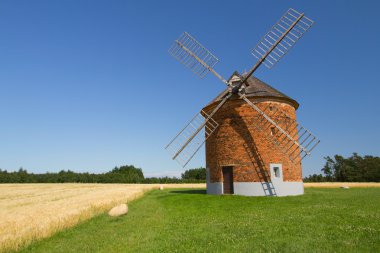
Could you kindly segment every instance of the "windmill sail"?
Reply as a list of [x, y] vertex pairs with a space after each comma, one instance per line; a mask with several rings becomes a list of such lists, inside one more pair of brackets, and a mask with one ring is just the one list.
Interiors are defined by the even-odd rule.
[[166, 148], [175, 160], [183, 167], [187, 166], [186, 165], [200, 148], [209, 136], [215, 131], [218, 126], [217, 122], [207, 115], [207, 113], [202, 110], [201, 112], [197, 113], [194, 117], [177, 135], [166, 147]]
[[187, 67], [192, 70], [194, 74], [195, 74], [201, 78], [205, 77], [209, 72], [211, 72], [224, 83], [227, 84], [227, 81], [212, 68], [218, 63], [219, 59], [215, 56], [207, 49], [188, 33], [184, 32], [175, 42], [169, 50], [169, 53], [180, 62]]
[[177, 135], [166, 147], [167, 150], [173, 154], [172, 160], [177, 160], [184, 168], [200, 148], [209, 136], [215, 131], [219, 124], [212, 118], [215, 113], [221, 108], [232, 95], [230, 92], [222, 100], [213, 110], [209, 115], [203, 110], [194, 117]]
[[259, 42], [256, 46], [251, 52], [258, 60], [262, 59], [263, 64], [270, 69], [286, 54], [303, 35], [313, 24], [314, 22], [303, 14], [296, 11], [290, 8], [271, 29]]
[[[246, 76], [244, 76], [239, 86], [245, 85], [249, 86], [247, 81], [254, 72], [263, 64], [270, 69], [286, 54], [303, 35], [313, 24], [314, 22], [303, 14], [296, 11], [290, 8], [261, 40], [251, 52], [258, 60]], [[288, 155], [291, 160], [297, 162], [303, 159], [306, 155], [310, 155], [311, 150], [319, 143], [319, 140], [306, 129], [300, 125], [295, 121], [292, 122], [292, 126], [296, 126], [292, 132], [285, 130], [276, 117], [281, 117], [285, 119], [289, 118], [279, 109], [276, 110], [276, 114], [267, 115], [268, 111], [263, 111], [253, 103], [239, 90], [239, 95], [255, 110], [259, 113], [259, 124], [255, 121], [254, 126], [259, 130], [263, 131], [269, 128], [277, 129], [276, 134], [266, 132], [265, 136], [273, 141], [278, 146], [281, 151]]]
[[308, 155], [310, 155], [311, 151], [319, 144], [320, 140], [308, 130], [302, 126], [295, 120], [279, 108], [274, 103], [267, 103], [264, 108], [260, 108], [243, 95], [242, 98], [255, 110], [259, 113], [257, 118], [253, 119], [253, 126], [258, 130], [264, 133], [265, 137], [274, 143], [279, 150], [288, 156], [291, 161], [295, 163], [299, 162]]

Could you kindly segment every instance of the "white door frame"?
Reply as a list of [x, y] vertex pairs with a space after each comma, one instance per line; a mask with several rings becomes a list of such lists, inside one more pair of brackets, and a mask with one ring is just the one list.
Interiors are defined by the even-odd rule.
[[[273, 184], [278, 183], [282, 183], [283, 181], [283, 175], [282, 164], [280, 164], [270, 163], [271, 180]], [[276, 177], [275, 168], [277, 168], [279, 169], [278, 174]]]

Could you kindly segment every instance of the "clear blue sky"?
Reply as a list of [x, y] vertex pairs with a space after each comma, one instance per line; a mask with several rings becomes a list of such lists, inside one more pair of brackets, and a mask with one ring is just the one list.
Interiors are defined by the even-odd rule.
[[[361, 154], [380, 155], [380, 115], [379, 97], [380, 91], [379, 47], [380, 42], [378, 13], [380, 6], [378, 1], [146, 1], [11, 1], [0, 2], [0, 168], [12, 171], [22, 167], [33, 172], [66, 170], [104, 172], [118, 165], [131, 164], [142, 168], [146, 175], [178, 175], [184, 170], [164, 151], [164, 146], [189, 119], [225, 87], [212, 74], [201, 80], [168, 55], [167, 51], [173, 41], [184, 31], [189, 32], [221, 59], [216, 68], [226, 79], [235, 70], [249, 69], [256, 61], [249, 51], [289, 7], [302, 11], [317, 22], [272, 71], [262, 67], [255, 75], [300, 102], [297, 119], [321, 139], [321, 143], [311, 157], [304, 160], [304, 175], [319, 173], [324, 163], [324, 156], [338, 154], [347, 156], [354, 152]], [[201, 150], [189, 167], [204, 166], [204, 151]]]

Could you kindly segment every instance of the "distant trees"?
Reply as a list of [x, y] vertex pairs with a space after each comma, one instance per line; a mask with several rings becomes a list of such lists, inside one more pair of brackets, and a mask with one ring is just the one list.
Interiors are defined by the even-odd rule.
[[202, 167], [199, 168], [191, 169], [185, 171], [181, 176], [182, 179], [195, 180], [206, 180], [206, 169]]
[[315, 174], [311, 175], [307, 177], [306, 177], [302, 180], [305, 182], [325, 182], [327, 181], [325, 177], [321, 174]]
[[[181, 178], [171, 177], [157, 177], [145, 178], [141, 168], [137, 168], [132, 165], [123, 165], [125, 166], [116, 167], [109, 172], [97, 174], [93, 173], [79, 173], [68, 170], [66, 171], [62, 170], [57, 173], [48, 173], [39, 174], [29, 173], [21, 167], [18, 171], [10, 172], [0, 169], [0, 183], [66, 183], [70, 182], [79, 183], [166, 183], [201, 183], [206, 181], [206, 169], [202, 167], [199, 168], [189, 169], [182, 173]], [[371, 156], [367, 155], [363, 157], [354, 152], [353, 155], [347, 158], [340, 155], [330, 156], [325, 157], [326, 162], [324, 166], [321, 170], [323, 174], [314, 174], [304, 178], [304, 182], [380, 182], [380, 157]]]
[[306, 182], [380, 182], [380, 157], [370, 156], [367, 155], [363, 157], [357, 154], [358, 153], [353, 153], [353, 155], [347, 158], [339, 155], [335, 155], [333, 159], [329, 156], [325, 157], [326, 162], [324, 166], [321, 171], [322, 171], [324, 175], [320, 174], [319, 175], [315, 174], [308, 177], [303, 180]]
[[49, 173], [49, 172], [41, 174], [28, 173], [25, 169], [21, 168], [17, 171], [13, 172], [9, 172], [5, 170], [0, 170], [0, 183], [149, 183], [196, 183], [205, 181], [205, 170], [204, 172], [204, 176], [202, 176], [201, 168], [197, 169], [193, 172], [191, 169], [185, 172], [186, 176], [181, 179], [174, 177], [159, 177], [145, 178], [141, 168], [137, 168], [132, 165], [126, 165], [124, 166], [116, 167], [109, 172], [97, 174], [93, 173], [79, 173], [68, 170], [66, 171], [62, 170], [57, 173]]
[[141, 168], [136, 168], [132, 165], [128, 165], [130, 166], [126, 166], [116, 167], [111, 171], [104, 174], [102, 182], [106, 183], [142, 183], [144, 180], [144, 176]]
[[48, 173], [39, 174], [29, 173], [22, 168], [15, 172], [9, 172], [0, 170], [0, 183], [64, 183], [68, 182], [81, 183], [140, 183], [144, 181], [144, 176], [141, 168], [136, 168], [132, 165], [125, 165], [127, 166], [116, 167], [112, 170], [110, 172], [98, 174], [90, 173], [77, 173], [69, 170], [67, 171], [62, 170], [57, 173]]

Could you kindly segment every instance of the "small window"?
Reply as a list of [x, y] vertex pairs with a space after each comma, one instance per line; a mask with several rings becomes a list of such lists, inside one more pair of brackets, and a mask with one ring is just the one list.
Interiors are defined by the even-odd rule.
[[232, 85], [233, 87], [239, 85], [240, 83], [240, 81], [232, 81]]
[[271, 132], [270, 133], [273, 137], [275, 134], [275, 127], [271, 127]]
[[280, 168], [278, 167], [273, 167], [274, 172], [275, 176], [275, 177], [280, 178], [281, 177], [280, 172]]

